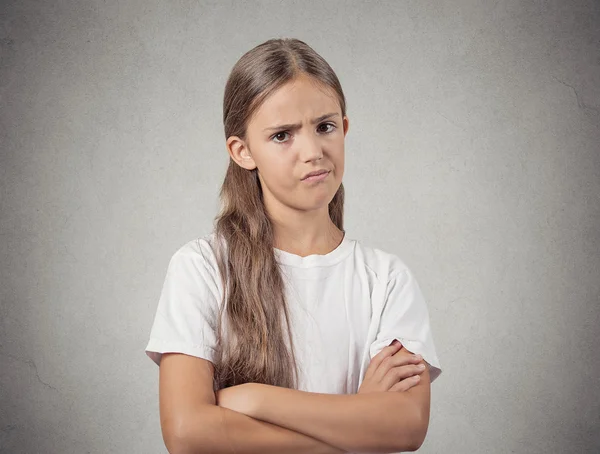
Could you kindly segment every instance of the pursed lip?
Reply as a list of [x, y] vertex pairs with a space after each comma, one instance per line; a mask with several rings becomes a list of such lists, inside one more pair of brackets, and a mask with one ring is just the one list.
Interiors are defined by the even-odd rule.
[[329, 170], [325, 169], [321, 169], [321, 170], [314, 171], [307, 174], [301, 179], [304, 180], [309, 177], [323, 174], [328, 173], [329, 173]]

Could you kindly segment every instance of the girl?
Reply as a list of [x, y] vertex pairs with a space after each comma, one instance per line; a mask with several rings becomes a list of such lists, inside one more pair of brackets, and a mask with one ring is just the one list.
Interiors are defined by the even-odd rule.
[[305, 43], [296, 39], [270, 39], [244, 54], [233, 68], [225, 86], [223, 118], [229, 163], [220, 194], [222, 206], [212, 233], [187, 242], [174, 253], [168, 267], [146, 352], [159, 366], [160, 418], [163, 438], [170, 453], [307, 453], [396, 452], [418, 449], [426, 437], [430, 406], [430, 384], [441, 373], [424, 298], [412, 272], [398, 257], [348, 238], [343, 227], [344, 191], [344, 140], [349, 128], [345, 98], [337, 76], [324, 59]]

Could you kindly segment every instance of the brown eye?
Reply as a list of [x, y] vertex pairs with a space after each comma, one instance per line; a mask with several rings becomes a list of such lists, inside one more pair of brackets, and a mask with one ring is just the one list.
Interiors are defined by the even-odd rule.
[[[289, 134], [285, 131], [284, 131], [276, 133], [273, 137], [272, 135], [271, 140], [275, 139], [276, 138], [283, 136], [281, 135]], [[278, 140], [275, 140], [276, 143], [283, 143], [283, 139], [282, 141]]]
[[321, 124], [320, 127], [323, 126], [331, 126], [331, 128], [332, 129], [328, 130], [322, 132], [329, 133], [330, 133], [334, 131], [336, 127], [335, 126], [334, 124], [330, 123], [323, 123], [325, 124]]

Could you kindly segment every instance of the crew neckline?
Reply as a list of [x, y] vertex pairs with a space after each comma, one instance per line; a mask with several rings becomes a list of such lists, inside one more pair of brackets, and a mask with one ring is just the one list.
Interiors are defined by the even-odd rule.
[[276, 261], [281, 264], [302, 268], [306, 268], [318, 266], [328, 266], [337, 263], [347, 256], [351, 251], [355, 242], [349, 238], [344, 230], [344, 235], [341, 242], [335, 249], [326, 254], [312, 254], [304, 257], [273, 247], [275, 255]]

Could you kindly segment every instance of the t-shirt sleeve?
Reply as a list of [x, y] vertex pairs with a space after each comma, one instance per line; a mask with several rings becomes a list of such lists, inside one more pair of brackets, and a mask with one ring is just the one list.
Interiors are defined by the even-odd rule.
[[381, 316], [379, 329], [374, 342], [370, 345], [370, 355], [371, 359], [385, 347], [392, 343], [395, 338], [408, 350], [415, 354], [421, 354], [423, 358], [430, 366], [430, 381], [433, 382], [441, 373], [441, 368], [437, 355], [430, 324], [429, 314], [426, 302], [417, 281], [410, 269], [406, 268], [390, 279], [387, 285], [385, 301]]
[[168, 266], [150, 335], [145, 352], [158, 366], [163, 353], [176, 352], [198, 357], [213, 361], [216, 345], [216, 335], [218, 311], [219, 289], [215, 276], [202, 253], [188, 243], [173, 254]]

